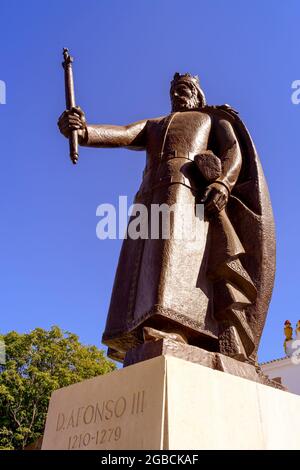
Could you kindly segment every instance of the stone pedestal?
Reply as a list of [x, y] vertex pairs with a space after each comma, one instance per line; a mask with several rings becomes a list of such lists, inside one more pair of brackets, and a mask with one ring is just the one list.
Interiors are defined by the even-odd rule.
[[172, 449], [300, 449], [300, 396], [279, 390], [236, 376], [170, 356], [160, 356], [105, 375], [63, 388], [54, 392], [50, 401], [42, 449], [93, 449], [104, 450], [145, 449], [149, 450]]

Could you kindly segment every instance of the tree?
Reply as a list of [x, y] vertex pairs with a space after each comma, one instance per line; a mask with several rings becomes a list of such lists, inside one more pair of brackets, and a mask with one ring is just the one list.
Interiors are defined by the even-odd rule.
[[40, 437], [43, 433], [48, 405], [51, 394], [54, 390], [83, 380], [107, 373], [115, 369], [115, 364], [111, 362], [105, 357], [103, 352], [94, 346], [85, 346], [80, 343], [77, 335], [64, 331], [54, 325], [49, 331], [37, 328], [28, 334], [20, 334], [14, 331], [4, 335], [0, 335], [0, 340], [4, 341], [6, 352], [6, 363], [0, 366], [0, 449], [22, 449]]

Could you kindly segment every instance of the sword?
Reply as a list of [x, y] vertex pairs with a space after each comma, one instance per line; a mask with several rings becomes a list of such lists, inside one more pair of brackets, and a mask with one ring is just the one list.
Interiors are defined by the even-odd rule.
[[[74, 89], [73, 72], [72, 67], [73, 57], [70, 56], [67, 48], [63, 48], [63, 54], [64, 60], [62, 64], [64, 71], [65, 85], [65, 89], [66, 109], [69, 110], [75, 106], [75, 96]], [[73, 130], [70, 135], [69, 139], [70, 157], [73, 164], [76, 164], [79, 156], [78, 151], [78, 135], [77, 130]]]

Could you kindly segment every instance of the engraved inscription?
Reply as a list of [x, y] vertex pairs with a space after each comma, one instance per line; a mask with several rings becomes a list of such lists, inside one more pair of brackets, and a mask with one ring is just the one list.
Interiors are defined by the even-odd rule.
[[79, 449], [89, 446], [93, 441], [97, 445], [105, 444], [109, 443], [113, 441], [118, 441], [121, 437], [121, 428], [122, 427], [118, 426], [114, 428], [102, 429], [98, 430], [94, 433], [87, 432], [85, 433], [81, 433], [78, 435], [73, 435], [69, 436], [68, 443], [68, 450]]
[[132, 399], [132, 403], [131, 414], [134, 414], [143, 413], [144, 409], [144, 405], [145, 391], [141, 391], [134, 393]]
[[126, 410], [127, 406], [127, 402], [125, 397], [122, 396], [116, 400], [108, 400], [100, 403], [90, 404], [78, 408], [74, 408], [68, 415], [62, 412], [58, 414], [57, 420], [56, 431], [60, 431], [67, 430], [71, 428], [75, 428], [79, 426], [93, 424], [111, 420], [113, 418], [118, 418], [122, 417]]
[[[58, 412], [56, 422], [56, 432], [61, 433], [67, 433], [67, 449], [81, 449], [90, 447], [103, 446], [119, 441], [122, 437], [122, 417], [136, 416], [143, 414], [146, 407], [146, 397], [145, 390], [139, 390], [132, 393], [129, 397], [121, 396], [116, 399], [111, 399], [85, 404], [87, 405], [72, 408], [69, 412]], [[120, 425], [116, 422], [120, 420]]]

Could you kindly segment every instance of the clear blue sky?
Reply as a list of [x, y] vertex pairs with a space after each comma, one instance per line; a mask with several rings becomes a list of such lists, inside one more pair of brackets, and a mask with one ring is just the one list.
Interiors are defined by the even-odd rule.
[[103, 202], [115, 203], [120, 195], [127, 195], [131, 201], [140, 183], [145, 157], [143, 153], [120, 150], [80, 149], [80, 163], [75, 167], [69, 162], [67, 141], [59, 134], [56, 126], [57, 118], [64, 109], [63, 71], [61, 65], [62, 46], [68, 46], [75, 57], [74, 66], [77, 102], [86, 111], [88, 122], [124, 124], [143, 118], [162, 115], [169, 112], [169, 83], [175, 71], [199, 74], [209, 104], [229, 103], [237, 109], [251, 132], [261, 158], [270, 189], [277, 227], [277, 275], [273, 297], [260, 349], [260, 361], [283, 356], [283, 323], [288, 317], [294, 325], [300, 316], [298, 301], [300, 270], [298, 206], [300, 197], [300, 141], [299, 137], [300, 107], [291, 104], [291, 82], [300, 78], [299, 39], [300, 2], [296, 1], [254, 0], [250, 2], [227, 0], [204, 1], [194, 0], [139, 0], [33, 1], [1, 0], [0, 57], [0, 78], [7, 84], [7, 105], [0, 105], [1, 138], [0, 143], [1, 165], [0, 203], [1, 211], [0, 247], [1, 273], [0, 293], [1, 333], [14, 329], [22, 333], [38, 326], [48, 328], [54, 324], [78, 334], [84, 343], [100, 345], [121, 241], [101, 241], [96, 238], [96, 207]]

